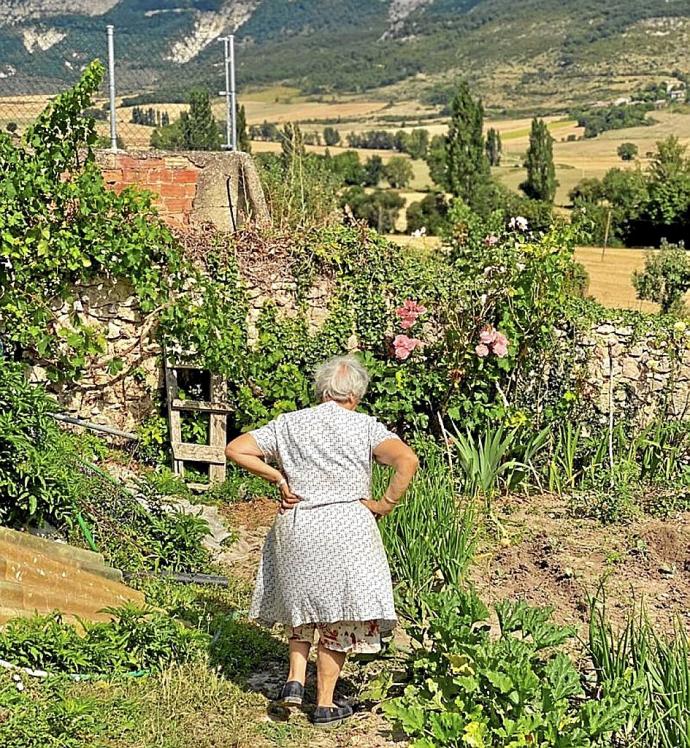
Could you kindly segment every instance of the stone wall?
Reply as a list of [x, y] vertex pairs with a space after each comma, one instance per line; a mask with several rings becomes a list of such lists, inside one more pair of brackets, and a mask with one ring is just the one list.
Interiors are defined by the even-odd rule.
[[[64, 413], [97, 423], [112, 426], [125, 431], [134, 431], [156, 408], [155, 393], [162, 385], [162, 374], [159, 363], [159, 346], [151, 339], [149, 326], [139, 310], [137, 299], [128, 283], [105, 281], [101, 283], [74, 287], [74, 302], [57, 305], [53, 310], [60, 326], [69, 327], [69, 316], [76, 313], [81, 322], [99, 331], [105, 339], [106, 350], [102, 356], [92, 361], [79, 380], [59, 387], [50, 385], [62, 406]], [[46, 382], [46, 372], [40, 366], [33, 366], [31, 373], [32, 382]], [[125, 364], [120, 372], [112, 373], [111, 365], [116, 358]]]
[[607, 415], [613, 410], [617, 419], [625, 415], [633, 418], [642, 426], [658, 418], [690, 420], [690, 327], [680, 321], [672, 329], [659, 332], [635, 330], [632, 326], [611, 321], [594, 324], [588, 332], [577, 337], [574, 352], [577, 361], [581, 363], [585, 372], [586, 394], [600, 414]]

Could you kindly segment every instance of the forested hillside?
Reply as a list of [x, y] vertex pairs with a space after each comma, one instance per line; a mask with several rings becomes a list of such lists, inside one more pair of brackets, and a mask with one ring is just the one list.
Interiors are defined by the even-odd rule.
[[620, 91], [625, 78], [633, 85], [654, 75], [689, 74], [690, 0], [586, 0], [582, 2], [485, 0], [261, 0], [125, 0], [76, 5], [65, 0], [13, 0], [0, 10], [0, 72], [4, 89], [12, 78], [16, 84], [61, 79], [67, 81], [93, 50], [105, 50], [104, 27], [110, 22], [117, 27], [119, 53], [149, 86], [170, 87], [185, 69], [192, 75], [200, 66], [219, 78], [217, 36], [235, 31], [239, 43], [240, 79], [243, 85], [264, 85], [285, 81], [311, 94], [364, 91], [406, 82], [426, 100], [444, 99], [447, 82], [461, 74], [487, 86], [489, 100], [549, 97], [586, 101]]

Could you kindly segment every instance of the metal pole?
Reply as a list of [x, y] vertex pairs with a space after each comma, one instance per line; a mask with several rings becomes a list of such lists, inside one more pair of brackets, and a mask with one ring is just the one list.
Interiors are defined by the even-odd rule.
[[107, 25], [108, 54], [109, 84], [110, 131], [111, 143], [111, 150], [117, 151], [117, 132], [116, 109], [115, 69], [114, 32], [114, 25]]
[[79, 418], [57, 413], [48, 413], [52, 418], [59, 421], [83, 427], [92, 430], [102, 432], [131, 440], [139, 440], [139, 437], [134, 433], [122, 431], [112, 427], [100, 424], [96, 424]]
[[236, 105], [235, 65], [234, 58], [234, 34], [220, 39], [224, 45], [225, 90], [219, 93], [226, 98], [226, 141], [223, 145], [223, 148], [233, 151], [237, 149]]
[[235, 39], [234, 35], [230, 35], [229, 39], [230, 47], [230, 80], [231, 102], [231, 109], [232, 135], [231, 144], [233, 152], [237, 150], [237, 125], [236, 121], [237, 117], [236, 94], [235, 63], [234, 41]]

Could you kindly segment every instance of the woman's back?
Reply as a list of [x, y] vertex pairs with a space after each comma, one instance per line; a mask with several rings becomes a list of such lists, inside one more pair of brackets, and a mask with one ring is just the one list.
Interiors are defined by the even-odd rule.
[[301, 506], [313, 506], [351, 501], [370, 497], [370, 485], [372, 452], [384, 439], [397, 438], [373, 417], [342, 407], [335, 402], [330, 401], [314, 407], [286, 414], [252, 433], [264, 455], [279, 464], [293, 492], [302, 498]]

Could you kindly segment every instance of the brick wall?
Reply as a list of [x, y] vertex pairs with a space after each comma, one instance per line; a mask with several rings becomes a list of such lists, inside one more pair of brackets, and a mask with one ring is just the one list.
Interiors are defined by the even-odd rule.
[[167, 155], [158, 157], [145, 154], [140, 157], [127, 154], [107, 154], [107, 163], [103, 165], [103, 175], [107, 184], [118, 191], [134, 184], [149, 190], [157, 196], [156, 205], [165, 221], [174, 226], [182, 227], [191, 225], [201, 169], [183, 157]]
[[242, 153], [188, 152], [173, 153], [150, 151], [127, 153], [100, 151], [96, 157], [107, 184], [117, 190], [133, 185], [149, 190], [156, 196], [155, 201], [162, 217], [172, 228], [191, 228], [210, 223], [221, 231], [232, 231], [247, 221], [267, 223], [270, 218], [258, 175], [250, 155]]

